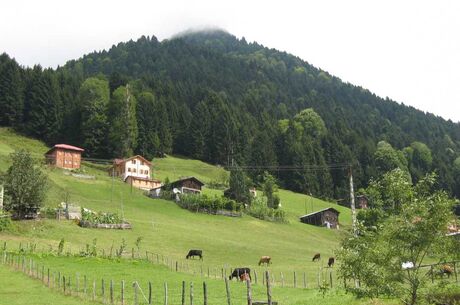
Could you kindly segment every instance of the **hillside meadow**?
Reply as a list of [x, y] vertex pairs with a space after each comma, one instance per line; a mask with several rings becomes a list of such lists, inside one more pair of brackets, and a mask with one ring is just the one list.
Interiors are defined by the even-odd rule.
[[[76, 178], [60, 169], [44, 167], [49, 177], [49, 186], [46, 207], [55, 207], [63, 200], [65, 192], [70, 194], [70, 203], [97, 211], [117, 212], [133, 225], [133, 230], [104, 230], [80, 228], [75, 221], [48, 219], [16, 222], [14, 231], [0, 233], [0, 240], [6, 242], [8, 250], [36, 243], [35, 259], [53, 269], [72, 274], [79, 273], [94, 277], [131, 281], [138, 280], [144, 284], [151, 279], [158, 287], [165, 279], [178, 286], [182, 280], [199, 282], [203, 279], [197, 273], [200, 268], [229, 272], [231, 267], [249, 267], [258, 271], [260, 276], [265, 268], [257, 266], [258, 259], [264, 254], [272, 257], [272, 265], [268, 268], [279, 283], [282, 272], [287, 286], [292, 284], [294, 270], [298, 276], [298, 283], [302, 282], [304, 272], [310, 289], [274, 287], [274, 296], [284, 300], [283, 304], [305, 304], [305, 300], [321, 298], [316, 284], [318, 273], [325, 279], [331, 270], [335, 285], [339, 282], [334, 269], [324, 268], [328, 257], [333, 255], [341, 237], [350, 226], [350, 210], [338, 205], [288, 191], [280, 190], [282, 208], [286, 211], [289, 224], [267, 222], [245, 215], [239, 218], [201, 214], [182, 209], [170, 201], [149, 198], [143, 193], [116, 179], [111, 179], [102, 165], [83, 162], [83, 172], [96, 178], [91, 180]], [[207, 183], [220, 179], [226, 172], [222, 169], [199, 161], [169, 156], [165, 158], [153, 160], [155, 178], [172, 180], [183, 176], [195, 176]], [[38, 159], [48, 149], [40, 142], [19, 136], [7, 129], [0, 129], [0, 170], [5, 171], [9, 165], [8, 154], [19, 148], [27, 148]], [[340, 211], [340, 230], [330, 230], [300, 223], [298, 217], [308, 212], [322, 209], [331, 206]], [[113, 252], [125, 242], [126, 247], [123, 259], [83, 258], [49, 255], [56, 252], [61, 239], [65, 240], [64, 252], [78, 253], [95, 242], [99, 255]], [[146, 252], [164, 257], [170, 262], [177, 262], [181, 265], [186, 264], [185, 256], [189, 249], [203, 249], [204, 260], [187, 260], [189, 271], [171, 272], [164, 266], [145, 262], [137, 257], [144, 258]], [[344, 296], [341, 289], [333, 289], [321, 304], [339, 304], [346, 299], [348, 303], [362, 303], [348, 295]], [[210, 279], [210, 289], [224, 293], [222, 280]], [[310, 258], [319, 251], [323, 258], [321, 262], [313, 263]], [[220, 195], [223, 191], [205, 188], [204, 193], [211, 195]], [[240, 284], [234, 283], [232, 289], [244, 291]], [[8, 267], [0, 267], [0, 273], [9, 273]], [[136, 255], [135, 261], [130, 259], [133, 248]], [[138, 252], [135, 241], [141, 238]], [[3, 276], [1, 281], [0, 286], [6, 284]]]

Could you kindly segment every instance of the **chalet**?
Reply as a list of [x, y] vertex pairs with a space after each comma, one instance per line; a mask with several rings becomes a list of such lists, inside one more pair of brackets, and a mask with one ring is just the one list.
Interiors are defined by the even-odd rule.
[[340, 212], [334, 208], [330, 207], [316, 212], [301, 216], [299, 220], [303, 223], [319, 226], [324, 226], [328, 228], [337, 229], [339, 228], [339, 216]]
[[134, 187], [145, 190], [149, 190], [161, 186], [161, 182], [156, 179], [151, 179], [152, 163], [140, 155], [138, 155], [125, 159], [116, 159], [113, 161], [113, 165], [109, 170], [109, 174], [121, 178], [124, 182], [128, 183]]
[[68, 169], [79, 169], [81, 165], [81, 154], [84, 150], [84, 149], [77, 147], [65, 144], [57, 144], [48, 151], [45, 155], [46, 160], [48, 164], [61, 168]]
[[186, 177], [170, 183], [170, 187], [173, 189], [177, 189], [182, 193], [193, 193], [197, 194], [201, 193], [202, 188], [204, 185], [204, 183], [194, 177]]
[[150, 189], [149, 196], [153, 198], [158, 198], [161, 196], [161, 192], [166, 189], [172, 190], [174, 194], [188, 194], [186, 193], [200, 194], [204, 183], [194, 177], [186, 177], [170, 183], [168, 185], [158, 186]]

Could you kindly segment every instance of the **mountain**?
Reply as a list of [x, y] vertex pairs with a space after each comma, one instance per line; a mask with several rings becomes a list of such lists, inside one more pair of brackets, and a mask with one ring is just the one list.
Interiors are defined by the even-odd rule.
[[[396, 167], [407, 169], [415, 182], [431, 170], [439, 173], [439, 187], [460, 197], [460, 125], [428, 113], [379, 97], [365, 89], [345, 82], [295, 56], [240, 39], [220, 29], [184, 33], [160, 42], [153, 36], [117, 44], [106, 50], [88, 54], [55, 70], [43, 70], [39, 67], [23, 68], [5, 54], [0, 58], [1, 86], [14, 89], [0, 93], [0, 105], [6, 105], [12, 114], [0, 116], [0, 123], [51, 143], [62, 141], [85, 146], [89, 157], [110, 158], [135, 152], [151, 157], [172, 153], [179, 154], [222, 165], [240, 164], [256, 184], [266, 169], [277, 177], [284, 187], [297, 191], [332, 198], [346, 198], [348, 175], [347, 164], [352, 164], [357, 187], [365, 187], [370, 179]], [[23, 101], [14, 106], [13, 101]]]

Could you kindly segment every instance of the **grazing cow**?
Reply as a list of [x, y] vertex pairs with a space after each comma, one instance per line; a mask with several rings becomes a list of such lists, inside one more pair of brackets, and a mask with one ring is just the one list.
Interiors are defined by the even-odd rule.
[[264, 264], [269, 265], [270, 263], [271, 257], [269, 256], [262, 256], [259, 261], [258, 265], [261, 266], [259, 265]]
[[328, 262], [328, 267], [332, 267], [333, 266], [335, 262], [335, 258], [333, 257], [329, 257]]
[[454, 271], [452, 267], [452, 266], [446, 264], [441, 266], [439, 271], [441, 276], [445, 276], [443, 275], [446, 274], [448, 278], [454, 273]]
[[229, 280], [232, 280], [232, 278], [236, 278], [239, 279], [241, 275], [245, 274], [246, 273], [251, 281], [250, 268], [245, 267], [243, 268], [235, 268], [229, 277]]
[[319, 261], [321, 257], [320, 254], [321, 253], [316, 253], [313, 258], [312, 261], [314, 262], [315, 261]]
[[240, 281], [245, 281], [250, 280], [250, 277], [248, 273], [244, 273], [240, 275]]
[[203, 259], [202, 250], [198, 250], [194, 249], [196, 250], [189, 250], [188, 255], [187, 253], [186, 259], [193, 258], [191, 257], [198, 256], [201, 260]]

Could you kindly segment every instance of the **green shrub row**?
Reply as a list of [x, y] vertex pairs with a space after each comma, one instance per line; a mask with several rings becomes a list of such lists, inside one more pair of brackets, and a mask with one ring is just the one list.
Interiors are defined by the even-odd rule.
[[186, 209], [193, 211], [212, 212], [216, 212], [220, 210], [224, 210], [236, 212], [240, 212], [242, 209], [242, 204], [230, 199], [223, 197], [202, 195], [196, 194], [183, 194], [179, 196], [178, 205]]

